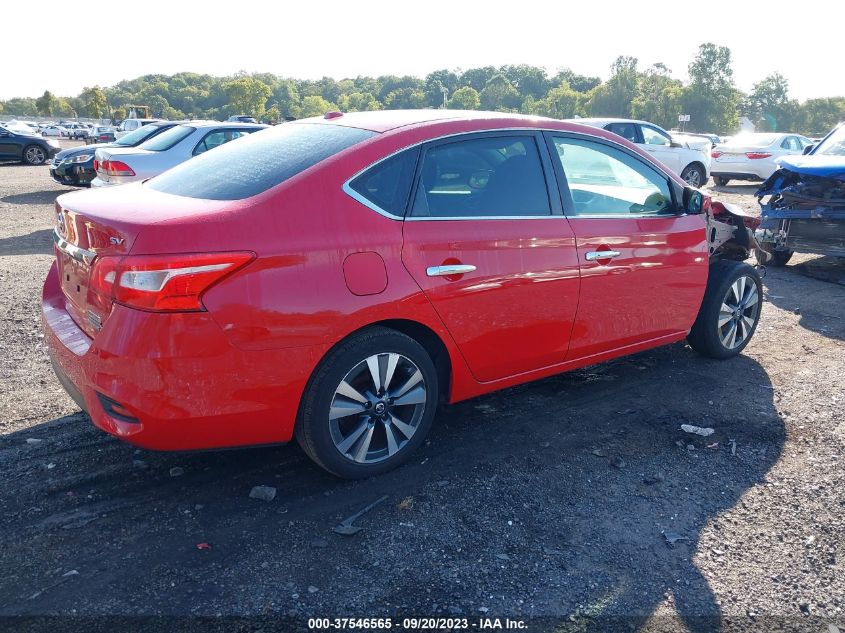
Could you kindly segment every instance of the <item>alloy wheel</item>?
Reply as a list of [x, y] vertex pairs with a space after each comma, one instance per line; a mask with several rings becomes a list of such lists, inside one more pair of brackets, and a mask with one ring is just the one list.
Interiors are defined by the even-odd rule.
[[335, 447], [345, 458], [357, 463], [368, 464], [379, 462], [392, 457], [404, 448], [416, 431], [425, 411], [427, 400], [427, 388], [422, 372], [412, 360], [399, 353], [388, 352], [371, 355], [353, 367], [335, 389], [329, 412], [330, 434]]
[[695, 168], [687, 170], [684, 180], [691, 186], [696, 188], [702, 186], [702, 176], [699, 170]]
[[721, 342], [728, 349], [735, 349], [744, 343], [750, 335], [758, 318], [760, 305], [760, 299], [756, 284], [750, 276], [739, 276], [728, 289], [720, 308], [717, 328]]
[[25, 157], [28, 163], [34, 165], [38, 165], [44, 162], [46, 156], [44, 152], [41, 148], [37, 147], [31, 147], [27, 149]]

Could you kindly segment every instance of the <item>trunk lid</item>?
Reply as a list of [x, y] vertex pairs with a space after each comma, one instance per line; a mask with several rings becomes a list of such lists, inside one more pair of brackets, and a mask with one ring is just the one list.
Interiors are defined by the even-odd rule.
[[70, 316], [80, 328], [93, 338], [99, 331], [111, 312], [111, 302], [97, 293], [94, 277], [98, 263], [107, 257], [122, 257], [129, 253], [138, 236], [144, 228], [161, 222], [215, 211], [224, 205], [216, 201], [193, 200], [186, 206], [186, 199], [153, 191], [138, 183], [119, 187], [72, 193], [60, 196], [55, 203], [56, 225], [53, 237], [59, 277]]

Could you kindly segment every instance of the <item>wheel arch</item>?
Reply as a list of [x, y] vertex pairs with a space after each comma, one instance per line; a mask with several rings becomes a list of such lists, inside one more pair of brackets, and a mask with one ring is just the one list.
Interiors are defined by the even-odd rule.
[[699, 160], [693, 160], [684, 167], [681, 173], [685, 172], [689, 168], [694, 166], [700, 169], [702, 174], [703, 180], [701, 186], [705, 185], [710, 175], [704, 163]]

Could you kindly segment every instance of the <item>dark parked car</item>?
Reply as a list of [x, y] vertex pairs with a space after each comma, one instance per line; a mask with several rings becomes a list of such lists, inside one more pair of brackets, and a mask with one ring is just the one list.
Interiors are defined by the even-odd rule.
[[17, 160], [30, 165], [41, 165], [54, 156], [60, 149], [60, 145], [55, 140], [43, 138], [34, 132], [27, 132], [21, 127], [10, 128], [0, 127], [0, 160]]
[[119, 148], [134, 147], [176, 125], [178, 122], [166, 121], [158, 121], [144, 126], [110, 143], [100, 143], [67, 149], [57, 153], [50, 166], [50, 175], [61, 184], [73, 186], [89, 186], [90, 182], [96, 177], [96, 172], [93, 165], [95, 157], [95, 150], [99, 148]]

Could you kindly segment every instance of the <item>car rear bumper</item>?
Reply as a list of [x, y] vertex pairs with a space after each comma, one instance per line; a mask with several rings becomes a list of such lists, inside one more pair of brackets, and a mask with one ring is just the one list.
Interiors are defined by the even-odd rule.
[[775, 167], [770, 165], [749, 163], [725, 163], [713, 162], [711, 172], [712, 176], [719, 176], [734, 179], [759, 180], [765, 180], [775, 171]]
[[112, 435], [133, 444], [154, 450], [190, 450], [288, 442], [291, 438], [301, 395], [307, 380], [323, 350], [311, 347], [279, 350], [244, 351], [233, 347], [208, 313], [148, 313], [116, 305], [97, 336], [93, 340], [80, 329], [68, 313], [54, 263], [45, 282], [42, 299], [42, 319], [45, 341], [58, 379], [74, 400], [89, 414], [94, 425]]

